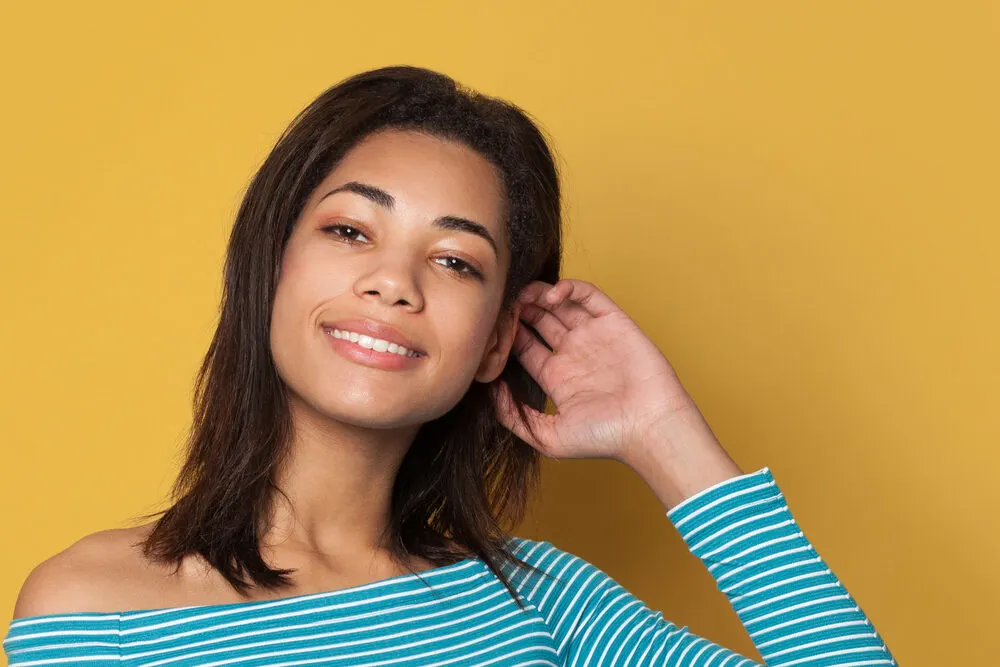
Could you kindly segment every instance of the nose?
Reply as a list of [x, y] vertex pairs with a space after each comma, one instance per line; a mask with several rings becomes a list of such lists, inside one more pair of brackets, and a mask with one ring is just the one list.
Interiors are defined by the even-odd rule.
[[413, 275], [401, 261], [391, 262], [387, 256], [355, 283], [355, 290], [357, 295], [362, 298], [376, 298], [387, 306], [406, 306], [415, 311], [423, 308], [422, 296]]

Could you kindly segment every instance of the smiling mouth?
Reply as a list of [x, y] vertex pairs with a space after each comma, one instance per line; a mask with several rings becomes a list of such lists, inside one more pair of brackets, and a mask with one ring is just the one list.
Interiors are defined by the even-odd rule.
[[324, 328], [324, 332], [331, 337], [355, 344], [362, 348], [390, 354], [396, 354], [403, 357], [414, 358], [419, 358], [427, 355], [418, 351], [409, 349], [396, 343], [368, 335], [347, 330]]

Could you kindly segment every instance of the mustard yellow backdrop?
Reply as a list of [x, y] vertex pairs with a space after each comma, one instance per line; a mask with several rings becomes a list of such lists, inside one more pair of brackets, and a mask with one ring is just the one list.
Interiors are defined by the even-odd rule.
[[[2, 525], [0, 594], [7, 621], [21, 582], [34, 565], [91, 531], [126, 525], [131, 516], [163, 506], [190, 414], [191, 383], [215, 323], [225, 242], [245, 184], [288, 120], [323, 89], [360, 70], [401, 62], [439, 69], [482, 91], [511, 99], [538, 117], [559, 152], [566, 194], [566, 276], [593, 280], [629, 312], [664, 351], [724, 445], [746, 472], [770, 465], [804, 529], [907, 667], [988, 664], [1000, 600], [999, 484], [1000, 400], [1000, 168], [1000, 36], [997, 3], [833, 2], [404, 2], [3, 3], [0, 7], [2, 368], [0, 391], [0, 518]], [[610, 461], [546, 462], [542, 498], [519, 534], [548, 540], [597, 564], [667, 618], [754, 657], [753, 647], [721, 593], [680, 541], [652, 493], [631, 470]]]

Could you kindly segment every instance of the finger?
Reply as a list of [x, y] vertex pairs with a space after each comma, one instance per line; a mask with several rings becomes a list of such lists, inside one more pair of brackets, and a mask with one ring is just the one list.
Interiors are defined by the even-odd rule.
[[523, 303], [532, 303], [548, 310], [569, 329], [576, 328], [592, 318], [602, 316], [620, 309], [615, 303], [594, 285], [586, 281], [571, 279], [562, 279], [552, 286], [542, 281], [534, 281], [521, 291], [518, 299]]
[[538, 411], [525, 404], [524, 408], [528, 424], [537, 437], [533, 437], [526, 424], [522, 422], [514, 404], [513, 398], [508, 385], [500, 379], [493, 383], [493, 394], [498, 416], [501, 423], [518, 437], [547, 456], [552, 456], [546, 443], [551, 442], [551, 438], [554, 431], [553, 421], [555, 417]]
[[568, 331], [574, 329], [595, 318], [581, 306], [573, 302], [565, 300], [558, 304], [546, 303], [544, 302], [538, 306], [543, 308], [554, 316]]
[[574, 329], [593, 317], [581, 307], [575, 303], [564, 301], [556, 306], [547, 299], [547, 295], [552, 292], [554, 286], [543, 281], [534, 281], [522, 290], [518, 298], [522, 305], [533, 305], [551, 313], [567, 330]]
[[532, 303], [524, 303], [520, 313], [520, 318], [532, 326], [545, 340], [551, 348], [558, 350], [563, 339], [568, 331], [567, 326], [551, 312]]
[[618, 305], [595, 285], [587, 281], [575, 279], [560, 279], [546, 294], [545, 301], [555, 307], [567, 302], [578, 304], [593, 317], [601, 317], [620, 310]]
[[550, 389], [542, 379], [542, 366], [555, 354], [549, 350], [539, 341], [523, 326], [519, 322], [512, 347], [520, 363], [531, 376], [541, 387], [546, 394], [550, 394]]
[[536, 280], [524, 287], [518, 296], [518, 300], [527, 303], [532, 303], [537, 302], [541, 299], [543, 294], [552, 289], [553, 285], [544, 281]]

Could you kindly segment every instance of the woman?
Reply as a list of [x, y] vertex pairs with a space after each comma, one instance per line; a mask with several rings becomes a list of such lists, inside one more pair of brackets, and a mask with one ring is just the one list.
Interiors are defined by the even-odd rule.
[[[296, 118], [254, 177], [238, 213], [228, 248], [220, 322], [197, 380], [194, 426], [172, 505], [153, 523], [91, 534], [38, 566], [23, 585], [4, 645], [11, 664], [258, 665], [561, 665], [566, 664], [729, 665], [754, 663], [662, 619], [593, 565], [546, 542], [508, 536], [504, 526], [520, 522], [541, 458], [607, 457], [629, 465], [650, 485], [694, 553], [706, 563], [770, 665], [894, 665], [882, 640], [800, 531], [767, 469], [746, 475], [726, 455], [663, 355], [626, 314], [591, 283], [560, 278], [560, 189], [552, 157], [537, 127], [516, 106], [466, 90], [444, 75], [418, 68], [390, 67], [353, 76], [323, 93]], [[547, 394], [557, 414], [543, 413]]]

